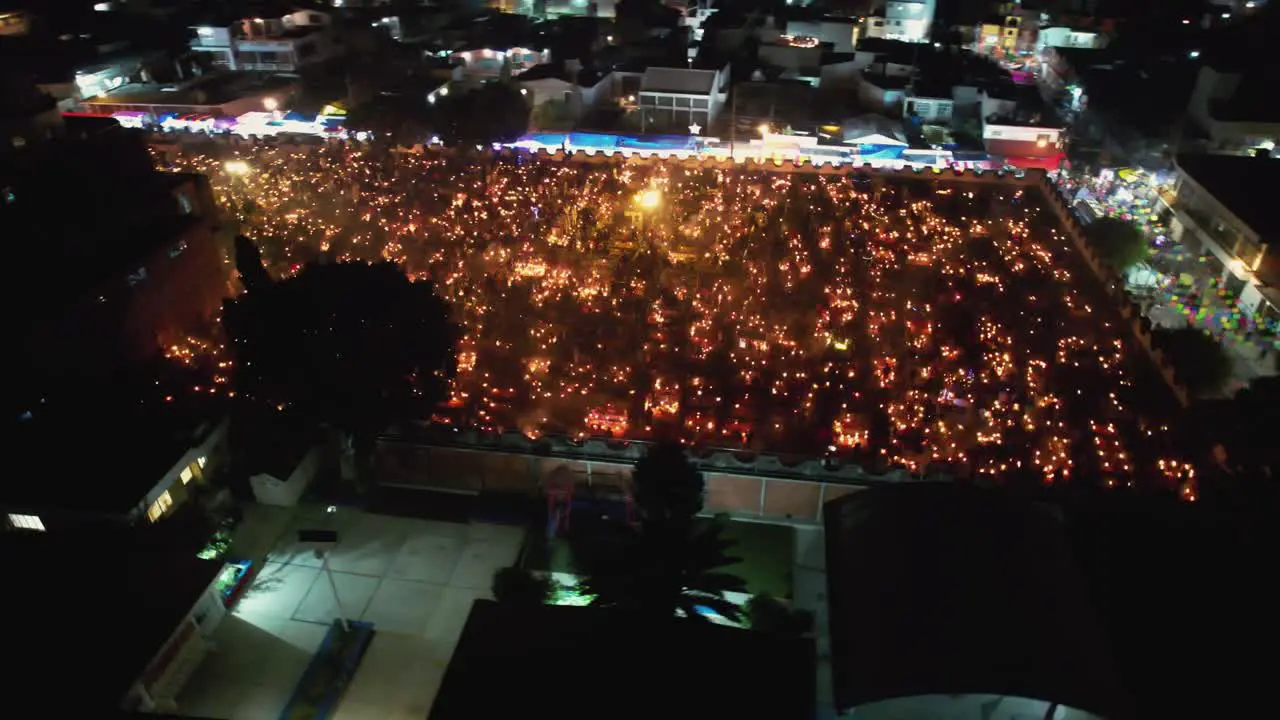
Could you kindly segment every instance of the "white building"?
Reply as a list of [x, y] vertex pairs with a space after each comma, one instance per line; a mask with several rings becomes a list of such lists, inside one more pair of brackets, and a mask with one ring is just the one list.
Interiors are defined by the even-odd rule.
[[936, 7], [936, 0], [890, 0], [886, 5], [882, 38], [910, 42], [929, 42], [931, 29]]
[[1077, 30], [1066, 27], [1047, 27], [1039, 30], [1036, 43], [1038, 51], [1043, 51], [1047, 48], [1056, 47], [1064, 47], [1090, 49], [1104, 49], [1108, 43], [1108, 36], [1091, 31]]
[[936, 92], [922, 92], [909, 88], [903, 98], [903, 118], [918, 117], [923, 123], [938, 124], [949, 124], [954, 114], [955, 106], [955, 99]]
[[788, 20], [786, 24], [786, 34], [793, 38], [813, 38], [822, 43], [830, 43], [832, 52], [843, 53], [854, 52], [859, 35], [858, 22], [852, 18], [836, 17], [824, 17], [816, 20]]
[[729, 65], [720, 70], [705, 70], [652, 67], [646, 69], [641, 81], [639, 104], [643, 130], [654, 131], [663, 129], [681, 131], [693, 124], [706, 129], [715, 120], [726, 99], [724, 88], [729, 76]]
[[1205, 257], [1207, 265], [1219, 274], [1225, 288], [1236, 296], [1239, 308], [1245, 313], [1272, 323], [1280, 322], [1280, 265], [1270, 247], [1280, 233], [1280, 227], [1269, 204], [1271, 182], [1280, 167], [1280, 162], [1266, 157], [1247, 157], [1224, 155], [1179, 155], [1176, 159], [1178, 174], [1176, 193], [1170, 204], [1175, 216], [1169, 227], [1173, 238]]
[[1273, 150], [1280, 139], [1280, 112], [1276, 111], [1273, 100], [1273, 79], [1262, 70], [1246, 68], [1241, 73], [1217, 69], [1207, 64], [1201, 67], [1188, 106], [1188, 115], [1208, 137], [1206, 151], [1233, 154], [1249, 154], [1259, 148]]
[[612, 98], [614, 79], [608, 75], [584, 74], [578, 61], [568, 61], [562, 72], [549, 65], [538, 66], [525, 72], [517, 81], [527, 102], [533, 110], [532, 120], [536, 125], [542, 117], [551, 116], [566, 121], [577, 121], [588, 111]]
[[541, 64], [551, 62], [550, 50], [518, 47], [508, 48], [476, 48], [456, 51], [450, 55], [451, 61], [462, 67], [465, 79], [476, 82], [501, 78], [505, 68], [511, 78], [518, 77], [527, 70]]
[[228, 70], [292, 72], [303, 66], [331, 58], [338, 49], [332, 39], [329, 15], [309, 10], [300, 10], [277, 18], [244, 18], [225, 23], [205, 24], [191, 27], [196, 36], [189, 42], [192, 50], [208, 54], [214, 67]]

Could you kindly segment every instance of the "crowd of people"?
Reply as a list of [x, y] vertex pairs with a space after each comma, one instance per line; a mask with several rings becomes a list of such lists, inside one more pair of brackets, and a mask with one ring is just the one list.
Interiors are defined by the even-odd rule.
[[1088, 221], [1105, 216], [1133, 223], [1149, 241], [1147, 259], [1126, 273], [1126, 289], [1141, 305], [1156, 327], [1173, 329], [1191, 327], [1204, 330], [1219, 340], [1232, 362], [1233, 376], [1223, 389], [1223, 395], [1232, 395], [1254, 378], [1277, 372], [1273, 356], [1279, 346], [1277, 322], [1260, 309], [1249, 312], [1241, 308], [1227, 281], [1228, 269], [1209, 250], [1179, 241], [1169, 226], [1172, 213], [1160, 199], [1161, 194], [1171, 203], [1173, 191], [1165, 174], [1127, 168], [1119, 170], [1106, 169], [1096, 174], [1059, 174], [1055, 183], [1079, 215]]
[[1091, 284], [1075, 281], [1083, 267], [1034, 194], [1000, 183], [968, 184], [928, 177], [904, 182], [866, 173], [845, 176], [702, 168], [676, 163], [653, 165], [400, 153], [334, 147], [297, 151], [266, 147], [237, 150], [188, 148], [164, 161], [173, 169], [208, 173], [219, 199], [260, 247], [272, 273], [285, 276], [320, 258], [347, 261], [395, 260], [412, 276], [432, 279], [451, 303], [464, 332], [450, 397], [430, 420], [440, 424], [539, 433], [643, 438], [668, 433], [716, 446], [801, 454], [844, 453], [871, 468], [899, 467], [1058, 483], [1084, 472], [1112, 485], [1158, 480], [1194, 498], [1193, 469], [1172, 453], [1163, 389], [1146, 386], [1125, 352], [1125, 332]]

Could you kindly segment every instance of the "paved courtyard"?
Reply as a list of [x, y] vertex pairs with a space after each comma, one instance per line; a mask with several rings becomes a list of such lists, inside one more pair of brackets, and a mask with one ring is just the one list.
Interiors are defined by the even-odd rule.
[[295, 542], [298, 528], [334, 529], [340, 541], [329, 557], [339, 601], [346, 616], [375, 623], [377, 633], [336, 714], [338, 720], [422, 718], [427, 714], [474, 599], [488, 597], [493, 572], [516, 561], [522, 536], [521, 528], [497, 525], [448, 523], [369, 514], [345, 509], [331, 514], [312, 507], [277, 522], [284, 529], [253, 584], [217, 632], [218, 649], [206, 658], [179, 700], [183, 714], [241, 720], [276, 719], [337, 612], [333, 592], [312, 550]]

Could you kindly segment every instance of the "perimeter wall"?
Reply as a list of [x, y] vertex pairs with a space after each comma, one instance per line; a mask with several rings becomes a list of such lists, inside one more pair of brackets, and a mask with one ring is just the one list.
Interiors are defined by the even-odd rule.
[[[559, 448], [529, 440], [524, 448], [516, 432], [473, 446], [450, 446], [393, 438], [380, 439], [375, 455], [374, 474], [379, 484], [473, 494], [502, 493], [538, 496], [547, 485], [572, 480], [575, 494], [620, 499], [630, 494], [632, 468], [649, 444], [641, 442], [616, 444], [591, 439], [579, 447], [564, 440]], [[897, 471], [881, 476], [869, 476], [852, 465], [826, 470], [818, 460], [804, 460], [787, 467], [777, 456], [742, 457], [724, 450], [703, 455], [691, 454], [691, 460], [702, 470], [707, 488], [706, 511], [730, 513], [737, 517], [770, 519], [818, 526], [822, 521], [822, 504], [880, 482], [912, 482], [911, 476]]]

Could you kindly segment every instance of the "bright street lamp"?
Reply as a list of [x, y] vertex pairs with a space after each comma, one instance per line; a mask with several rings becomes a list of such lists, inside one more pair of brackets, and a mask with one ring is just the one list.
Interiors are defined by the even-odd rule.
[[644, 210], [652, 210], [658, 208], [662, 201], [662, 196], [661, 191], [655, 188], [651, 188], [639, 193], [636, 197], [636, 201]]

